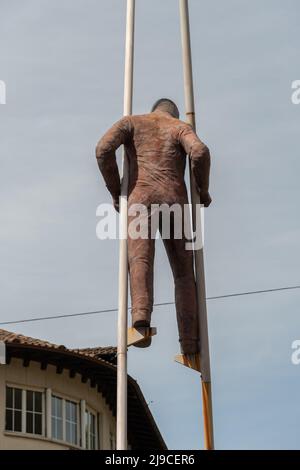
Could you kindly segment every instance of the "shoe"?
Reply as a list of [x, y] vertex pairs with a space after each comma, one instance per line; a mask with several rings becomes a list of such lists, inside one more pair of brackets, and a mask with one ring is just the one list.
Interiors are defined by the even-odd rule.
[[[150, 328], [150, 321], [146, 319], [140, 319], [134, 320], [133, 318], [132, 324], [133, 328], [138, 329], [146, 328]], [[152, 341], [152, 339], [150, 335], [149, 337], [142, 341], [133, 345], [136, 347], [141, 348], [146, 348], [150, 346]]]
[[150, 346], [152, 341], [152, 339], [153, 338], [149, 337], [137, 343], [133, 344], [134, 347], [141, 348], [146, 348]]
[[148, 309], [140, 309], [134, 308], [131, 313], [132, 317], [132, 327], [136, 328], [143, 327], [150, 327], [151, 315], [151, 314]]
[[135, 320], [132, 324], [133, 327], [138, 329], [139, 328], [149, 328], [150, 326], [150, 321], [146, 320]]

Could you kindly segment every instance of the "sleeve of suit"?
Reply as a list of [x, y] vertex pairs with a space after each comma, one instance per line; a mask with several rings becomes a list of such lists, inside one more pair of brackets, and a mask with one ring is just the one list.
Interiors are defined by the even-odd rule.
[[190, 158], [192, 171], [195, 178], [196, 184], [199, 191], [207, 192], [209, 188], [210, 160], [210, 153], [208, 147], [201, 141], [193, 130], [191, 126], [187, 125], [180, 130], [179, 135], [179, 141], [186, 153]]
[[120, 194], [121, 186], [120, 177], [116, 160], [116, 151], [121, 145], [126, 143], [130, 132], [130, 123], [128, 118], [124, 117], [112, 126], [99, 141], [96, 147], [96, 156], [99, 168], [107, 187], [113, 198], [117, 199]]

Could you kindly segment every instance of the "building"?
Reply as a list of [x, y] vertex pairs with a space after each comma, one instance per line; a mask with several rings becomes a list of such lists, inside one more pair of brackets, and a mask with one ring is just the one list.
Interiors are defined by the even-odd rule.
[[[6, 331], [0, 329], [0, 340], [5, 348], [6, 364], [0, 366], [0, 449], [31, 449], [35, 450], [82, 449], [114, 449], [116, 444], [115, 422], [116, 408], [116, 347], [81, 349], [72, 349]], [[128, 447], [134, 450], [142, 449], [165, 450], [166, 446], [137, 382], [128, 375]]]

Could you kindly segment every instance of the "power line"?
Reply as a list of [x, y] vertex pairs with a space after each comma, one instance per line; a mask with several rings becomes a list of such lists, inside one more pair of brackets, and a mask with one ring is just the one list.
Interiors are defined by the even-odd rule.
[[290, 290], [300, 289], [300, 286], [288, 286], [290, 287], [285, 287], [269, 289], [263, 290], [251, 291], [239, 293], [228, 294], [219, 296], [211, 297], [207, 297], [206, 300], [211, 300], [227, 298], [241, 296], [257, 294], [275, 292], [281, 291]]
[[[89, 315], [94, 315], [104, 313], [110, 313], [118, 311], [117, 307], [116, 308], [101, 310], [82, 312], [70, 314], [61, 314], [41, 317], [29, 318], [25, 319], [8, 321], [4, 322], [0, 322], [1, 326], [7, 325], [33, 322], [66, 318], [86, 316]], [[207, 296], [206, 300], [215, 300], [250, 295], [255, 295], [265, 293], [269, 293], [283, 291], [291, 290], [300, 289], [300, 285], [298, 286], [292, 286], [277, 288], [261, 290], [241, 292], [242, 293], [234, 293], [216, 296], [208, 297]], [[160, 303], [157, 303], [152, 306], [156, 307], [174, 305], [175, 302], [164, 302]], [[131, 306], [130, 308], [127, 310], [131, 310]]]

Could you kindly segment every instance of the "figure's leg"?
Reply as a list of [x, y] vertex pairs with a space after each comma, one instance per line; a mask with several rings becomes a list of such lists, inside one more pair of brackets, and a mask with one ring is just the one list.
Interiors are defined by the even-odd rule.
[[171, 220], [171, 238], [163, 240], [171, 267], [173, 274], [175, 285], [175, 298], [179, 338], [181, 349], [183, 354], [194, 354], [199, 352], [199, 338], [196, 287], [193, 266], [193, 252], [190, 250], [186, 250], [184, 234], [181, 239], [174, 239], [174, 217]]
[[133, 239], [129, 237], [128, 240], [128, 258], [129, 264], [130, 286], [132, 310], [132, 326], [135, 327], [150, 326], [151, 316], [153, 308], [153, 270], [155, 246], [155, 240], [150, 237], [147, 239]]

